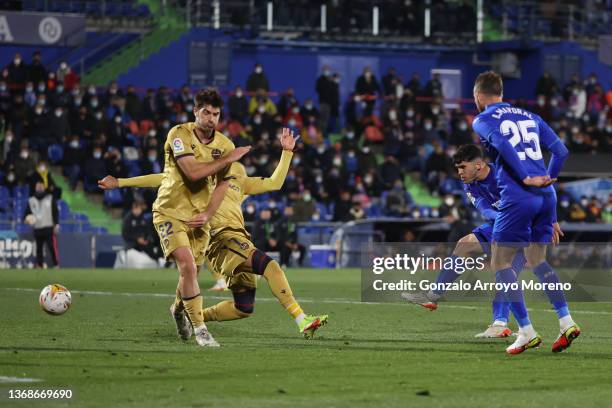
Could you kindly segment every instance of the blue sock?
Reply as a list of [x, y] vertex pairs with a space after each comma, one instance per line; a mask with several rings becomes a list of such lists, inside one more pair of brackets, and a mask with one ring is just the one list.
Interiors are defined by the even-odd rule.
[[507, 324], [509, 316], [510, 310], [508, 302], [505, 299], [503, 292], [497, 291], [495, 298], [492, 303], [493, 317], [493, 321], [501, 321]]
[[[506, 299], [509, 303], [509, 306], [520, 328], [531, 324], [525, 304], [522, 292], [519, 286], [518, 290], [509, 288], [505, 295]], [[512, 268], [506, 268], [496, 272], [496, 282], [503, 283], [512, 283], [517, 282], [517, 278], [516, 274]]]
[[[452, 269], [445, 268], [440, 271], [437, 277], [436, 283], [449, 283], [454, 281], [461, 275], [457, 273]], [[435, 290], [434, 293], [440, 295], [445, 291], [441, 290]], [[454, 259], [459, 258], [452, 254], [449, 258], [453, 258], [453, 265], [454, 263]]]
[[[565, 298], [563, 290], [552, 290], [546, 289], [545, 291], [559, 318], [569, 315], [568, 305]], [[533, 269], [535, 274], [543, 284], [556, 283], [560, 283], [558, 276], [549, 264], [545, 261]]]

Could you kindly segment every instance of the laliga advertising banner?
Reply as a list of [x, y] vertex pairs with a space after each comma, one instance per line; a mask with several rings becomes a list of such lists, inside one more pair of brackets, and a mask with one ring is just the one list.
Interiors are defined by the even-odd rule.
[[31, 13], [0, 11], [0, 43], [11, 44], [20, 44], [58, 46], [81, 46], [85, 41], [85, 17], [82, 15], [65, 15], [45, 13]]

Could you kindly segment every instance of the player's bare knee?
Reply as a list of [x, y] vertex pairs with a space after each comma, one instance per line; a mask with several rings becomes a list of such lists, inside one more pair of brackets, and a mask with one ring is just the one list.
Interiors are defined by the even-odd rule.
[[476, 251], [480, 245], [480, 244], [477, 238], [474, 234], [469, 234], [459, 239], [455, 248], [452, 254], [459, 257], [465, 257]]

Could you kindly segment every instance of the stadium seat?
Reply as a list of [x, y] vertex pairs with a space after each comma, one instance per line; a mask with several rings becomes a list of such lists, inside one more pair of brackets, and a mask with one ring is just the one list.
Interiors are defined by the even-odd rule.
[[61, 162], [63, 158], [64, 152], [63, 146], [59, 144], [53, 144], [48, 147], [47, 152], [49, 160], [51, 163], [56, 164]]
[[26, 185], [19, 186], [14, 186], [12, 192], [12, 196], [17, 199], [21, 199], [26, 198], [26, 200], [29, 196], [29, 187], [30, 186]]
[[115, 189], [111, 190], [105, 190], [104, 193], [104, 201], [105, 205], [112, 206], [117, 206], [123, 204], [123, 195], [120, 189]]

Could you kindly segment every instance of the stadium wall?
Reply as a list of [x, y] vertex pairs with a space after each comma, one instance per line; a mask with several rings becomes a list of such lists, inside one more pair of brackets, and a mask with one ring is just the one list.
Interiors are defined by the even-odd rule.
[[[580, 74], [584, 77], [594, 71], [603, 80], [612, 81], [611, 68], [599, 62], [596, 50], [586, 50], [577, 44], [568, 42], [556, 43], [506, 41], [483, 44], [477, 52], [467, 47], [460, 50], [420, 47], [416, 46], [410, 51], [388, 49], [363, 51], [340, 46], [334, 48], [298, 47], [279, 42], [277, 47], [267, 44], [234, 42], [228, 88], [244, 84], [255, 62], [261, 62], [270, 82], [271, 90], [280, 92], [291, 86], [300, 100], [316, 96], [314, 85], [322, 65], [329, 63], [342, 75], [343, 96], [347, 96], [364, 67], [369, 64], [380, 79], [390, 67], [394, 67], [408, 80], [412, 73], [419, 73], [424, 84], [429, 77], [431, 68], [458, 69], [462, 71], [462, 96], [470, 99], [473, 79], [479, 72], [490, 69], [491, 54], [508, 51], [517, 53], [521, 61], [521, 79], [506, 79], [506, 97], [511, 98], [533, 98], [536, 84], [544, 69], [544, 58], [551, 55], [574, 56], [580, 58]], [[230, 37], [211, 29], [193, 29], [119, 78], [121, 85], [133, 84], [140, 88], [155, 87], [162, 85], [177, 88], [188, 82], [189, 44], [193, 41], [233, 41]]]

